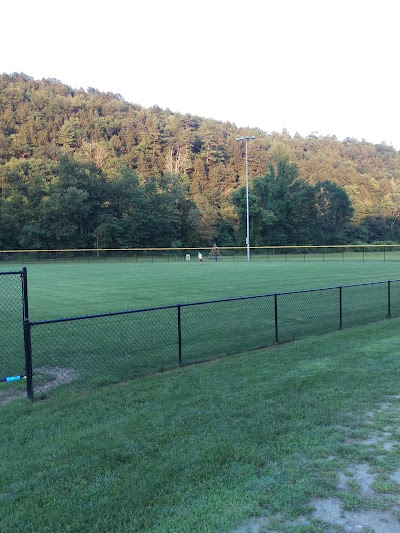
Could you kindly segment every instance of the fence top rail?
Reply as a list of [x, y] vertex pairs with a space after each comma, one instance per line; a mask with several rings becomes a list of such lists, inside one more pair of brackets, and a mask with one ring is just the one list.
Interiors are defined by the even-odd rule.
[[88, 319], [99, 318], [129, 314], [144, 312], [148, 312], [160, 310], [174, 309], [180, 307], [186, 307], [216, 303], [220, 303], [232, 301], [252, 299], [268, 297], [274, 296], [273, 292], [272, 294], [255, 295], [251, 296], [227, 298], [227, 299], [212, 300], [195, 302], [173, 304], [171, 305], [137, 309], [95, 314], [78, 316], [53, 319], [38, 321], [30, 321], [31, 326], [55, 323], [72, 321]]
[[52, 319], [37, 321], [29, 321], [31, 326], [41, 325], [46, 324], [66, 322], [89, 319], [100, 318], [129, 314], [154, 311], [159, 310], [163, 310], [176, 308], [180, 306], [180, 304], [173, 304], [173, 305], [148, 308], [144, 308], [103, 313], [86, 315], [77, 316]]
[[5, 272], [0, 272], [0, 276], [5, 275], [17, 275], [15, 274], [22, 275], [23, 273], [23, 271], [7, 271]]
[[[362, 286], [379, 285], [400, 282], [400, 278], [399, 279], [391, 280], [344, 285], [329, 287], [308, 289], [284, 292], [269, 293], [265, 294], [248, 296], [236, 297], [223, 299], [184, 303], [171, 305], [120, 311], [106, 313], [86, 315], [37, 321], [28, 321], [31, 326], [41, 325], [74, 321], [114, 316], [171, 309], [201, 305], [229, 302], [244, 300], [257, 299], [287, 295], [325, 291]], [[21, 272], [16, 273], [21, 274]]]
[[[80, 248], [58, 249], [22, 249], [0, 250], [0, 254], [43, 253], [88, 252], [134, 252], [138, 251], [143, 252], [166, 251], [183, 252], [193, 250], [204, 250], [212, 247], [208, 246], [201, 247], [157, 247], [135, 248]], [[350, 249], [387, 248], [400, 248], [400, 243], [396, 244], [354, 244], [332, 245], [292, 245], [270, 246], [250, 246], [250, 250], [256, 250], [301, 249], [305, 250], [310, 249]], [[246, 250], [246, 246], [217, 246], [221, 250]]]
[[393, 280], [389, 280], [372, 282], [368, 282], [352, 284], [348, 284], [330, 287], [320, 288], [316, 288], [300, 290], [275, 293], [278, 295], [285, 295], [301, 293], [313, 292], [331, 290], [343, 288], [348, 288], [361, 286], [378, 285], [386, 284], [390, 283], [399, 282], [400, 279]]

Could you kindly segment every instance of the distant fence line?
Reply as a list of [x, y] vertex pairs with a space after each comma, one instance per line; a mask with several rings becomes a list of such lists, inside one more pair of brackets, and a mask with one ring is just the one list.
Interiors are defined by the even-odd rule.
[[[247, 247], [218, 247], [218, 254], [213, 253], [213, 248], [201, 247], [193, 247], [190, 248], [80, 248], [45, 250], [0, 250], [0, 261], [7, 262], [20, 262], [24, 263], [46, 261], [100, 261], [113, 260], [146, 261], [180, 261], [195, 260], [200, 250], [206, 260], [216, 260], [237, 261], [246, 260]], [[251, 260], [300, 260], [304, 261], [309, 260], [361, 260], [387, 260], [400, 261], [400, 244], [374, 244], [370, 245], [346, 245], [284, 246], [268, 246], [250, 247]]]

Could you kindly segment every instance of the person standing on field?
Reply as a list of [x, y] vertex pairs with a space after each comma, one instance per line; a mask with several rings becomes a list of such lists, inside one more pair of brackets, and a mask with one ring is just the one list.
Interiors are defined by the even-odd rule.
[[198, 260], [201, 264], [203, 261], [203, 256], [201, 252], [199, 250], [198, 255]]

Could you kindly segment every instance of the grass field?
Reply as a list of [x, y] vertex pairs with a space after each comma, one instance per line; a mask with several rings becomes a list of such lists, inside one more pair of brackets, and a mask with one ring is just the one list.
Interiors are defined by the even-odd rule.
[[[219, 262], [206, 262], [202, 264], [195, 262], [137, 262], [132, 261], [86, 262], [33, 263], [28, 265], [30, 319], [37, 320], [82, 315], [200, 301], [340, 285], [347, 284], [380, 281], [400, 278], [400, 263], [377, 261], [353, 261], [305, 262], [292, 260], [286, 261]], [[20, 268], [24, 265], [9, 265], [7, 269]]]
[[[112, 385], [98, 386], [124, 376], [124, 366], [132, 363], [122, 355], [110, 358], [121, 343], [132, 344], [131, 323], [111, 323], [81, 332], [83, 322], [74, 322], [73, 329], [55, 324], [53, 334], [43, 326], [33, 327], [34, 362], [39, 341], [46, 357], [37, 363], [60, 365], [86, 373], [96, 363], [107, 364], [107, 376], [93, 389], [78, 381], [53, 390], [49, 400], [28, 404], [22, 399], [0, 406], [1, 441], [0, 474], [0, 531], [99, 531], [194, 532], [234, 531], [252, 517], [269, 516], [272, 530], [299, 533], [326, 532], [328, 527], [311, 516], [310, 499], [336, 496], [347, 510], [389, 510], [400, 487], [391, 477], [398, 467], [400, 438], [397, 431], [400, 360], [398, 354], [400, 320], [394, 319], [235, 356]], [[30, 317], [34, 320], [197, 301], [400, 278], [400, 265], [393, 262], [253, 262], [208, 263], [114, 262], [32, 264], [28, 266]], [[207, 305], [196, 310], [195, 349], [207, 360], [224, 334], [236, 350], [242, 340], [257, 339], [269, 302], [238, 310], [230, 303], [218, 304], [216, 314], [207, 316]], [[366, 498], [353, 481], [351, 493], [337, 491], [338, 471], [348, 472], [352, 465], [367, 462], [378, 477], [377, 499]], [[392, 406], [385, 420], [378, 421], [376, 431], [391, 435], [393, 446], [387, 450], [376, 444], [367, 447], [356, 442], [371, 429], [363, 418], [383, 404]], [[320, 305], [309, 296], [285, 310], [304, 319], [316, 318], [325, 306], [336, 305], [336, 296], [328, 296]], [[155, 356], [161, 344], [174, 355], [167, 367], [176, 366], [175, 337], [166, 333], [161, 339], [154, 335], [150, 343], [142, 346], [136, 336], [134, 341], [147, 358]], [[134, 327], [135, 332], [150, 328], [157, 316], [144, 313]], [[207, 337], [200, 323], [208, 318], [214, 327], [212, 338]], [[367, 305], [379, 307], [380, 285]], [[354, 315], [344, 317], [354, 325], [360, 318], [358, 306]], [[228, 323], [221, 320], [228, 313], [231, 319]], [[245, 318], [246, 334], [240, 334]]]
[[[192, 302], [365, 282], [397, 278], [400, 265], [394, 262], [369, 261], [365, 262], [290, 262], [206, 262], [202, 264], [195, 262], [76, 262], [31, 264], [28, 268], [30, 315], [31, 321]], [[37, 326], [32, 327], [32, 339], [35, 385], [46, 383], [48, 372], [54, 369], [70, 377], [95, 384], [114, 382], [178, 366], [177, 308], [149, 312]], [[181, 315], [182, 359], [185, 364], [272, 345], [275, 341], [274, 306], [272, 297], [182, 308]], [[283, 296], [279, 300], [279, 341], [284, 342], [315, 334], [333, 331], [339, 328], [339, 291], [329, 291]], [[387, 312], [387, 286], [377, 285], [366, 290], [362, 287], [343, 294], [343, 326], [347, 327], [385, 319]], [[24, 366], [21, 350], [16, 346], [13, 364], [5, 351], [0, 357], [10, 367], [3, 370], [4, 375], [22, 373]], [[392, 316], [400, 316], [400, 283], [392, 288]]]
[[[335, 531], [311, 515], [311, 498], [339, 498], [345, 511], [383, 514], [395, 507], [400, 486], [392, 480], [400, 459], [397, 421], [399, 410], [399, 320], [392, 320], [296, 342], [93, 390], [71, 387], [55, 390], [51, 400], [28, 404], [24, 401], [14, 401], [0, 407], [0, 444], [0, 531], [81, 532], [109, 531], [128, 532], [232, 532], [242, 525], [241, 531], [251, 531], [252, 519], [266, 515], [271, 524], [258, 530], [303, 533]], [[375, 496], [365, 496], [355, 478], [349, 481], [350, 491], [338, 490], [339, 472], [349, 473], [357, 464], [365, 464], [376, 475]], [[391, 436], [391, 449], [378, 442], [363, 444], [372, 431]]]

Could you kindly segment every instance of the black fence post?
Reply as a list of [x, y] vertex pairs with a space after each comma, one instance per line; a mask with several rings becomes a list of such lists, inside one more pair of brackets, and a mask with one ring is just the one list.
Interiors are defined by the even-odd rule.
[[343, 326], [343, 312], [342, 291], [343, 288], [340, 285], [339, 290], [339, 329], [341, 330]]
[[23, 319], [25, 319], [29, 317], [28, 296], [27, 275], [27, 271], [26, 267], [23, 267], [22, 272], [22, 282], [23, 302]]
[[388, 313], [387, 318], [391, 318], [391, 283], [392, 282], [388, 281]]
[[27, 271], [26, 267], [23, 267], [21, 276], [22, 278], [22, 287], [23, 309], [23, 330], [24, 340], [25, 362], [25, 371], [27, 383], [27, 397], [29, 400], [33, 400], [33, 380], [32, 359], [30, 322], [29, 321], [28, 289], [27, 275]]
[[275, 330], [275, 343], [279, 343], [279, 338], [278, 319], [278, 307], [277, 294], [274, 294], [274, 310]]
[[182, 365], [182, 342], [181, 323], [181, 306], [179, 305], [177, 306], [178, 316], [178, 363], [181, 368]]

